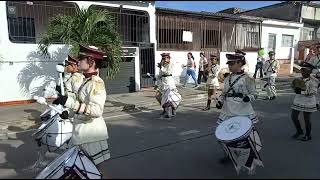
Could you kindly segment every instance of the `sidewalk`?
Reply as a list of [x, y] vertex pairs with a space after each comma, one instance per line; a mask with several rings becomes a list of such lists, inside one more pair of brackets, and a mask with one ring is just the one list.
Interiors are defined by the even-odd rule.
[[[104, 114], [122, 111], [130, 111], [136, 109], [142, 108], [146, 108], [152, 106], [159, 105], [155, 98], [155, 91], [152, 87], [147, 89], [143, 89], [142, 91], [133, 93], [117, 94], [107, 95], [107, 99], [105, 105]], [[39, 117], [42, 112], [46, 109], [46, 107], [37, 103], [32, 103], [30, 104], [16, 105], [0, 107], [0, 132], [2, 128], [6, 128], [6, 125], [11, 124], [17, 124], [21, 125], [26, 122], [27, 123], [31, 121], [35, 122], [39, 121]], [[193, 88], [182, 88], [178, 87], [179, 92], [184, 100], [197, 99], [206, 98], [206, 91], [196, 90]]]

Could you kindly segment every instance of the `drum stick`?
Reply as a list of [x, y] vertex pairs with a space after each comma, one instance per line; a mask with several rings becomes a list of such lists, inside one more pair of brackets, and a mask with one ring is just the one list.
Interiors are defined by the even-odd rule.
[[64, 96], [65, 95], [64, 91], [63, 80], [62, 74], [63, 73], [59, 72], [60, 82], [61, 91], [61, 95]]
[[36, 96], [34, 96], [33, 99], [34, 99], [40, 104], [42, 104], [47, 105], [47, 106], [60, 114], [62, 114], [62, 111], [51, 105], [47, 103], [45, 98]]

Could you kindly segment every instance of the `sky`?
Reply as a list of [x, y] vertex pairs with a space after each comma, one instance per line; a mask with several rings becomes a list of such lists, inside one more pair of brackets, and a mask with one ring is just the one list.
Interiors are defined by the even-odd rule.
[[257, 8], [274, 4], [282, 2], [280, 1], [156, 1], [155, 5], [157, 6], [155, 7], [161, 7], [174, 9], [192, 11], [201, 12], [199, 11], [215, 12], [229, 8], [233, 7], [237, 7], [248, 10]]

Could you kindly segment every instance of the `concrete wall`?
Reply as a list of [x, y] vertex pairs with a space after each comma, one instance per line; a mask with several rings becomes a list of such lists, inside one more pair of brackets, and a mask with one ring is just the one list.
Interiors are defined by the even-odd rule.
[[[58, 76], [55, 70], [55, 65], [63, 61], [67, 56], [69, 48], [63, 45], [52, 45], [49, 50], [52, 55], [51, 59], [45, 59], [37, 53], [38, 49], [38, 44], [29, 44], [13, 43], [9, 40], [8, 33], [8, 25], [6, 11], [6, 2], [1, 0], [0, 5], [0, 26], [1, 30], [0, 37], [0, 55], [3, 57], [0, 63], [0, 82], [1, 86], [0, 91], [0, 102], [16, 101], [27, 100], [31, 99], [33, 95], [43, 95], [43, 88], [51, 82], [56, 82], [58, 77]], [[150, 19], [150, 39], [151, 43], [156, 43], [155, 14], [155, 9], [154, 4], [144, 5], [139, 6], [139, 3], [135, 4], [126, 5], [124, 1], [122, 1], [123, 4], [119, 3], [115, 1], [110, 2], [106, 1], [99, 3], [100, 2], [80, 1], [71, 1], [78, 4], [78, 6], [86, 8], [93, 4], [117, 7], [123, 5], [124, 8], [140, 10], [148, 12]], [[138, 84], [137, 88], [141, 86]]]
[[297, 51], [297, 44], [300, 38], [300, 29], [303, 25], [304, 24], [288, 22], [280, 21], [268, 20], [263, 22], [262, 27], [261, 47], [265, 48], [266, 52], [268, 52], [269, 51], [268, 46], [269, 34], [276, 34], [276, 47], [275, 51], [276, 53], [275, 57], [278, 59], [290, 59], [291, 55], [290, 47], [283, 47], [282, 42], [282, 35], [293, 35], [294, 37], [293, 46]]
[[[161, 55], [163, 52], [170, 53], [171, 59], [171, 61], [174, 65], [174, 72], [173, 74], [176, 84], [180, 84], [184, 82], [184, 78], [186, 75], [186, 68], [181, 67], [183, 64], [187, 64], [187, 53], [190, 52], [193, 54], [198, 69], [199, 66], [200, 55], [200, 51], [156, 51], [156, 55], [155, 60], [156, 58], [156, 64], [160, 62], [161, 60]], [[250, 73], [254, 73], [256, 62], [257, 64], [257, 52], [246, 52], [247, 67]], [[226, 54], [229, 53], [235, 53], [233, 52], [221, 52], [220, 55], [220, 64], [221, 68], [226, 68], [228, 67], [226, 63], [227, 61]], [[193, 84], [193, 81], [191, 77], [190, 76], [188, 82]], [[158, 68], [156, 68], [156, 69], [156, 74], [160, 73]], [[197, 76], [198, 74], [198, 70], [196, 72]]]

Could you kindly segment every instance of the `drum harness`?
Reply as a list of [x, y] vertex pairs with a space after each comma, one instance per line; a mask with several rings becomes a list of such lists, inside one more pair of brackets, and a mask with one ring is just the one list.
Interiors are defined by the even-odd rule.
[[[241, 93], [236, 93], [233, 87], [245, 74], [242, 74], [238, 77], [231, 83], [231, 76], [230, 74], [229, 83], [229, 88], [227, 92], [225, 93], [224, 97], [236, 97], [243, 98], [243, 94]], [[232, 93], [228, 93], [231, 91], [232, 91]]]

